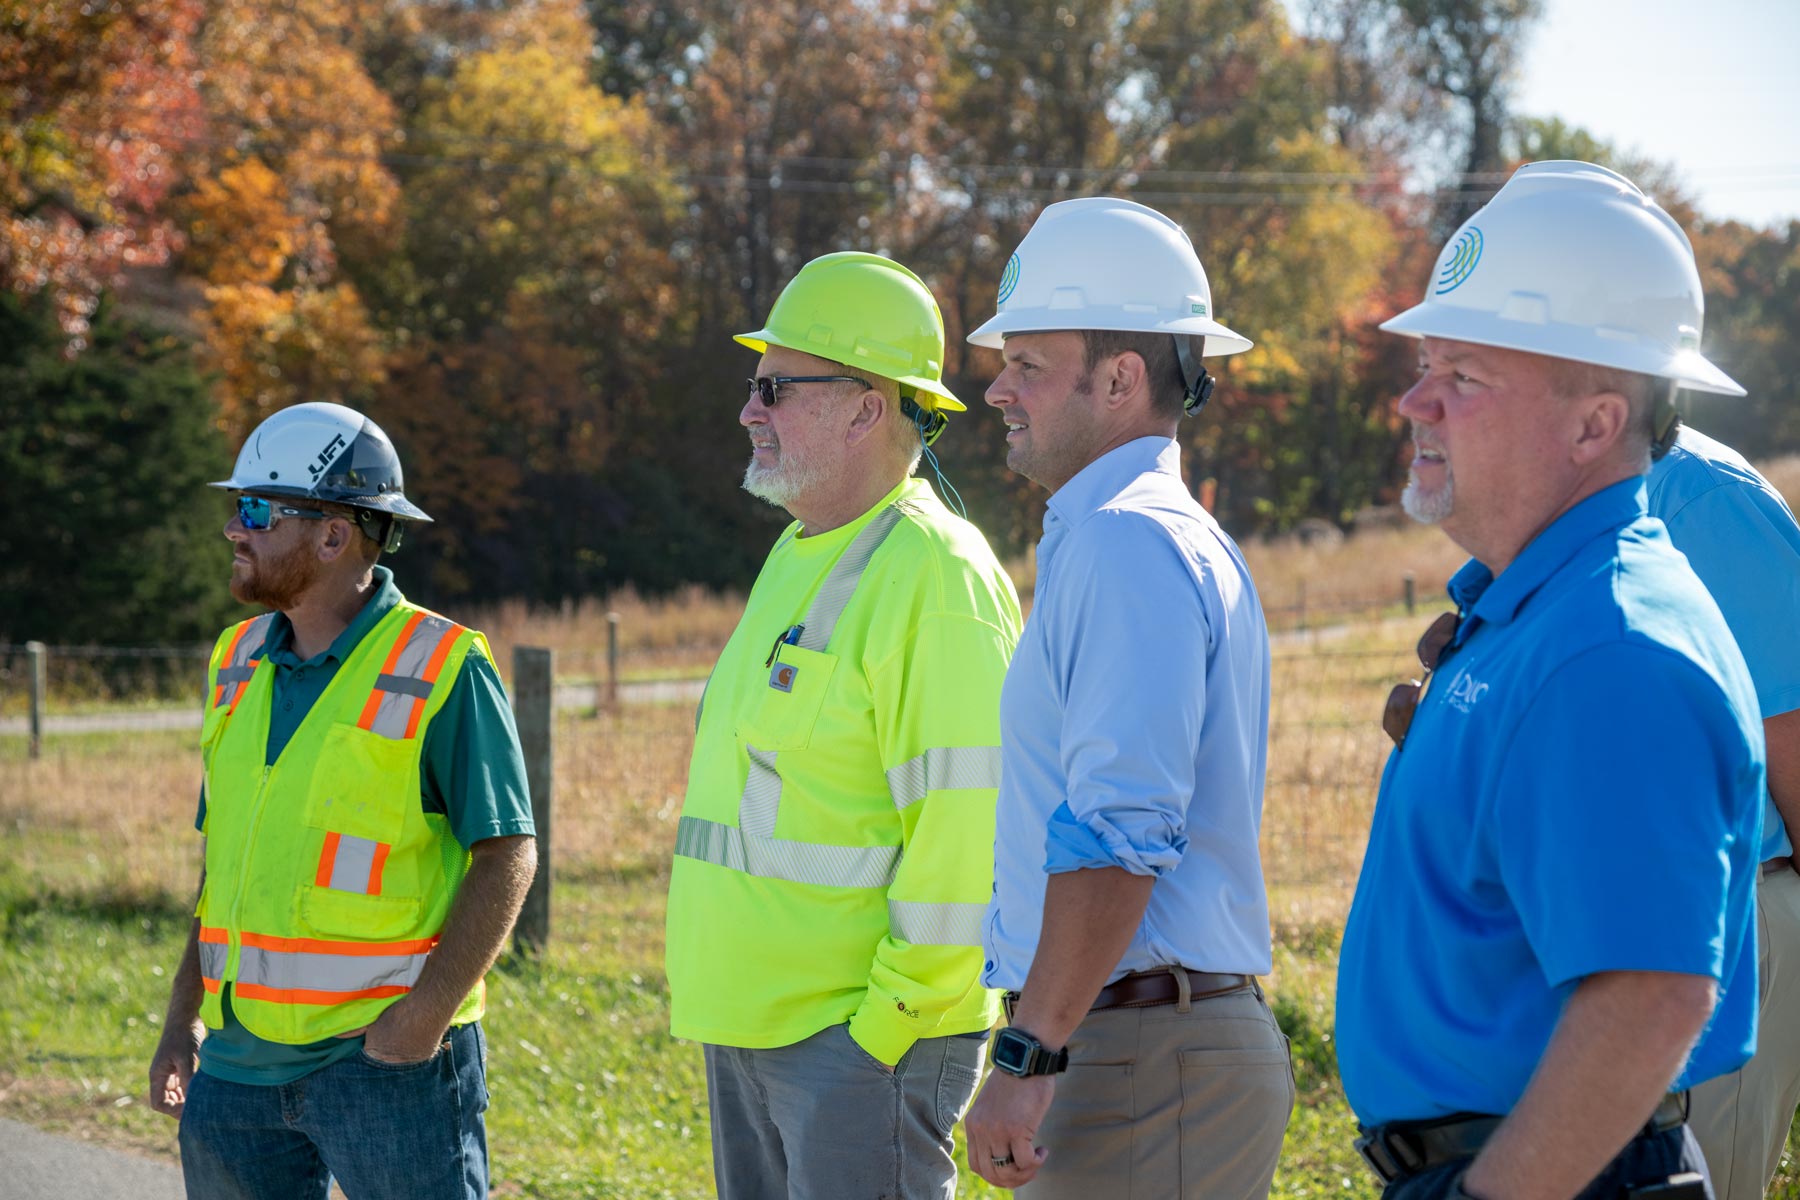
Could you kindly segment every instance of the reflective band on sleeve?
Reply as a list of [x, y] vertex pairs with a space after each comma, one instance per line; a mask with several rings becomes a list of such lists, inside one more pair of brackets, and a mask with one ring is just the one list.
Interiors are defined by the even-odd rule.
[[983, 939], [983, 925], [987, 905], [983, 903], [931, 903], [889, 900], [888, 904], [891, 935], [897, 939], [916, 945], [981, 946]]
[[678, 825], [675, 854], [758, 877], [835, 887], [884, 888], [891, 883], [901, 855], [899, 846], [842, 846], [788, 841], [746, 833], [738, 828], [684, 815]]
[[958, 789], [998, 789], [1001, 769], [1001, 752], [998, 746], [932, 748], [886, 772], [890, 792], [896, 809], [903, 809], [923, 799], [931, 791]]
[[828, 645], [836, 624], [847, 606], [875, 552], [905, 515], [897, 505], [891, 505], [880, 513], [858, 534], [831, 569], [803, 618], [803, 631], [798, 643], [803, 648], [822, 652]]
[[434, 613], [415, 612], [395, 642], [362, 711], [359, 727], [394, 740], [411, 739], [416, 733], [427, 702], [443, 665], [464, 628]]

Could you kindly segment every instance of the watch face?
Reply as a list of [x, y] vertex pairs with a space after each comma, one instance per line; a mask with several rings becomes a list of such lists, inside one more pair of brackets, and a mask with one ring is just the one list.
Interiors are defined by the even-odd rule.
[[997, 1034], [992, 1044], [992, 1060], [996, 1068], [1017, 1075], [1025, 1070], [1032, 1048], [1028, 1039], [1012, 1030], [1004, 1029]]

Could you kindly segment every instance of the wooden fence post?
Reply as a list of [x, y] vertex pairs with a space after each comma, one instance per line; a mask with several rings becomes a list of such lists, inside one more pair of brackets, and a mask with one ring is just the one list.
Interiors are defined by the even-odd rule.
[[1414, 572], [1407, 571], [1403, 579], [1403, 595], [1406, 612], [1409, 617], [1415, 615], [1416, 609], [1416, 584]]
[[47, 695], [47, 645], [38, 641], [28, 641], [26, 645], [29, 680], [29, 740], [28, 757], [33, 760], [40, 758], [42, 725]]
[[513, 666], [513, 707], [523, 753], [537, 843], [537, 867], [514, 931], [514, 948], [520, 952], [541, 951], [549, 942], [552, 863], [553, 663], [553, 652], [548, 648], [515, 646]]
[[608, 612], [606, 616], [607, 624], [607, 707], [616, 709], [619, 702], [619, 681], [618, 664], [619, 659], [618, 638], [621, 618], [619, 612]]

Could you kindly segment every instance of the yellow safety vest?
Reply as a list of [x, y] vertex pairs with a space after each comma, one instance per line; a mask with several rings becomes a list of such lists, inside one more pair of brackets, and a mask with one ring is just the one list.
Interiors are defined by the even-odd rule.
[[[434, 946], [470, 860], [443, 815], [422, 811], [419, 767], [426, 729], [447, 698], [471, 649], [492, 658], [484, 636], [402, 600], [352, 650], [273, 765], [265, 765], [275, 670], [259, 655], [273, 614], [242, 622], [221, 634], [210, 661], [202, 745], [206, 793], [206, 876], [197, 911], [204, 992], [201, 1014], [207, 1027], [223, 1028], [222, 987], [232, 985], [232, 1009], [247, 1030], [267, 1042], [306, 1044], [367, 1025], [414, 984]], [[455, 1013], [454, 1025], [478, 1019], [484, 1010], [484, 985], [477, 984]]]

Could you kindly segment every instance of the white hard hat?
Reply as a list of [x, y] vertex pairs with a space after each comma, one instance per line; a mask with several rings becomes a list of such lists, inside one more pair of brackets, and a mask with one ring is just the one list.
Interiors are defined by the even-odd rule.
[[1148, 207], [1120, 198], [1096, 197], [1057, 202], [1045, 208], [1007, 263], [998, 291], [996, 314], [967, 336], [976, 345], [1000, 349], [1007, 334], [1072, 330], [1156, 332], [1205, 338], [1201, 355], [1230, 355], [1250, 349], [1253, 343], [1213, 319], [1210, 289], [1205, 271], [1184, 229], [1170, 218]]
[[1679, 224], [1628, 179], [1594, 163], [1546, 160], [1521, 167], [1487, 205], [1473, 215], [1442, 250], [1422, 302], [1379, 326], [1382, 330], [1411, 337], [1436, 337], [1528, 352], [1640, 373], [1706, 392], [1744, 396], [1745, 390], [1699, 353], [1704, 300], [1691, 246]]
[[209, 486], [273, 497], [292, 497], [338, 503], [399, 518], [429, 522], [431, 518], [405, 498], [400, 461], [389, 439], [373, 421], [347, 406], [313, 401], [278, 410], [260, 423], [244, 443], [230, 478]]

